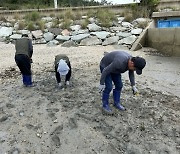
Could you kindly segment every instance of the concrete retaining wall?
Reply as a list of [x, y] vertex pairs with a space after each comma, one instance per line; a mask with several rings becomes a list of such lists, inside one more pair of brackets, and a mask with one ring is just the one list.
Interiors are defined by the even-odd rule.
[[148, 46], [156, 49], [160, 52], [164, 54], [166, 54], [172, 56], [176, 56], [180, 57], [180, 28], [160, 28], [162, 29], [154, 28], [149, 28], [147, 32], [147, 44]]
[[2, 16], [6, 18], [11, 17], [15, 16], [13, 15], [18, 15], [22, 16], [32, 12], [38, 12], [44, 15], [49, 15], [53, 13], [54, 14], [60, 14], [68, 10], [71, 10], [76, 12], [77, 10], [77, 12], [86, 13], [90, 10], [94, 11], [100, 9], [107, 9], [115, 13], [122, 13], [130, 9], [131, 8], [131, 4], [124, 4], [120, 5], [116, 5], [102, 6], [96, 6], [80, 7], [65, 7], [54, 9], [55, 8], [43, 9], [35, 9], [19, 10], [0, 10], [0, 16]]
[[175, 9], [176, 10], [180, 10], [180, 0], [161, 0], [158, 6], [157, 7], [158, 9], [171, 8]]

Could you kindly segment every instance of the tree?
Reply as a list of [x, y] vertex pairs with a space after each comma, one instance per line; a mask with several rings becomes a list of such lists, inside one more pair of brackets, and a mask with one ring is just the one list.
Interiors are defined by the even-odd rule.
[[107, 0], [101, 0], [101, 5], [111, 5], [113, 3], [111, 2], [107, 2]]
[[159, 4], [160, 0], [140, 0], [140, 5], [141, 5], [147, 8], [148, 13], [149, 11], [149, 16], [151, 16], [154, 11], [155, 10], [157, 5]]
[[156, 6], [159, 2], [161, 0], [140, 0], [140, 4], [144, 6]]

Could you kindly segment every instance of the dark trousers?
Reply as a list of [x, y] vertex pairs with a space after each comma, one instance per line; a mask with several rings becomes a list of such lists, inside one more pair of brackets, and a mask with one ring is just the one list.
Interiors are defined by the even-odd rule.
[[22, 75], [31, 75], [32, 74], [31, 71], [31, 64], [30, 59], [27, 55], [19, 54], [17, 55], [15, 55], [15, 61], [18, 67], [19, 68]]
[[[60, 83], [61, 82], [61, 78], [59, 72], [57, 71], [58, 65], [56, 65], [55, 68], [55, 72], [57, 83]], [[71, 75], [71, 65], [68, 65], [70, 69], [69, 70], [69, 71], [66, 76], [65, 78], [65, 82], [68, 81], [70, 81]]]
[[[113, 87], [112, 82], [114, 83], [115, 87], [115, 91], [120, 91], [120, 93], [123, 86], [122, 79], [121, 78], [121, 74], [110, 73], [112, 74], [108, 74], [105, 79], [105, 88], [103, 92], [107, 94], [109, 94], [111, 91]], [[100, 67], [101, 72], [101, 74], [104, 68]]]

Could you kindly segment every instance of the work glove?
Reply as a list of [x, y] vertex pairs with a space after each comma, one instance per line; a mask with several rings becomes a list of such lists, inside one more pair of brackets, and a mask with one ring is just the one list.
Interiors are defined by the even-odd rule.
[[61, 88], [62, 88], [62, 83], [58, 83], [58, 87]]
[[68, 87], [70, 85], [69, 81], [66, 81], [65, 83]]
[[136, 87], [137, 86], [132, 86], [132, 90], [134, 95], [138, 95], [139, 93], [139, 92]]
[[99, 93], [102, 93], [105, 88], [105, 85], [101, 85], [100, 83], [99, 88]]

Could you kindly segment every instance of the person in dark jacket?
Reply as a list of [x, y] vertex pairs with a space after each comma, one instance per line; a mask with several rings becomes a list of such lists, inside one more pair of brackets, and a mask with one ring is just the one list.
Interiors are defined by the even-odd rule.
[[125, 110], [125, 108], [121, 105], [120, 98], [121, 90], [123, 86], [123, 84], [121, 78], [121, 73], [123, 73], [127, 71], [129, 71], [129, 79], [132, 87], [133, 93], [134, 95], [138, 94], [138, 91], [135, 85], [134, 70], [138, 75], [142, 74], [142, 69], [145, 67], [146, 63], [145, 59], [141, 57], [134, 57], [129, 54], [129, 53], [122, 51], [112, 51], [114, 52], [106, 53], [105, 55], [102, 59], [100, 63], [100, 67], [101, 75], [99, 89], [101, 93], [102, 91], [102, 105], [103, 111], [104, 111], [111, 114], [112, 112], [111, 108], [109, 106], [109, 95], [113, 87], [112, 82], [114, 83], [115, 87], [113, 90], [113, 93], [114, 105], [117, 109], [121, 110]]
[[16, 48], [15, 57], [15, 61], [18, 67], [19, 68], [22, 75], [24, 87], [25, 86], [29, 87], [32, 86], [32, 76], [31, 67], [33, 51], [32, 40], [28, 38], [28, 36], [27, 34], [23, 34], [21, 39], [17, 39], [15, 43], [15, 50]]
[[69, 83], [71, 76], [71, 66], [70, 61], [67, 55], [63, 54], [58, 54], [60, 55], [56, 55], [55, 58], [55, 63], [54, 61], [55, 66], [55, 70], [56, 80], [58, 84], [58, 85], [61, 89], [62, 85], [63, 87], [62, 82], [62, 78], [64, 75], [65, 79], [65, 85], [68, 86], [69, 86], [70, 83]]

